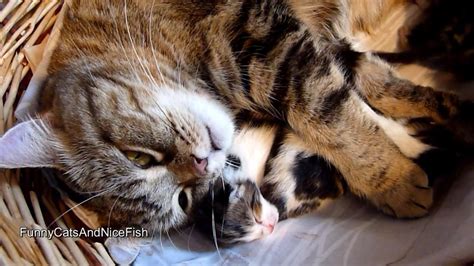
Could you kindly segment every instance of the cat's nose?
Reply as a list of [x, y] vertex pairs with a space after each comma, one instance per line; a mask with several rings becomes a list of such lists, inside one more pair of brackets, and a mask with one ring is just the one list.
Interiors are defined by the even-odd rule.
[[208, 162], [207, 158], [203, 158], [203, 159], [196, 157], [194, 157], [194, 166], [199, 175], [206, 175], [207, 173], [206, 169]]
[[266, 213], [262, 224], [265, 228], [268, 234], [270, 234], [273, 232], [276, 225], [278, 221], [278, 212], [274, 206], [270, 206], [272, 207]]
[[263, 225], [266, 227], [270, 234], [271, 233], [272, 233], [274, 229], [275, 225], [276, 224], [270, 223], [268, 224]]

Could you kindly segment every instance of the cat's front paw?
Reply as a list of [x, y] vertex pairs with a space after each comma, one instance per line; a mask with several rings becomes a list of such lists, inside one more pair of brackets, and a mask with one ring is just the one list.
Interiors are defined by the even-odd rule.
[[427, 174], [422, 169], [415, 165], [412, 166], [409, 171], [404, 171], [404, 175], [391, 180], [394, 181], [385, 188], [369, 198], [376, 206], [386, 214], [400, 218], [417, 218], [427, 215], [433, 201], [433, 193], [432, 189], [429, 185]]
[[472, 149], [474, 146], [474, 102], [470, 101], [461, 101], [457, 108], [457, 113], [452, 117], [448, 123], [448, 127], [450, 128], [451, 132], [453, 132], [456, 139], [462, 143], [469, 146]]

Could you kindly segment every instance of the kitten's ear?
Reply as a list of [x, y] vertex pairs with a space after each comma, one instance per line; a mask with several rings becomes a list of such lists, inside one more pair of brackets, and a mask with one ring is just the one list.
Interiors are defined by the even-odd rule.
[[0, 168], [5, 168], [9, 169], [14, 168], [33, 167], [31, 168], [42, 167], [57, 167], [57, 153], [55, 150], [53, 137], [48, 132], [46, 124], [42, 119], [33, 119], [19, 124], [7, 131], [0, 139]]

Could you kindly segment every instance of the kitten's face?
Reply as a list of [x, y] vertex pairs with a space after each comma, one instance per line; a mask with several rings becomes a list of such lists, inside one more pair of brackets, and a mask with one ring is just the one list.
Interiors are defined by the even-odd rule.
[[237, 242], [247, 242], [259, 239], [272, 233], [278, 220], [278, 212], [275, 206], [274, 206], [264, 199], [257, 186], [254, 182], [247, 180], [239, 182], [231, 185], [227, 183], [224, 185], [219, 179], [210, 186], [209, 194], [204, 198], [202, 202], [198, 203], [193, 211], [193, 217], [197, 225], [208, 237], [214, 237], [214, 232], [218, 242], [225, 244]]
[[80, 193], [102, 194], [90, 202], [103, 214], [104, 221], [119, 226], [133, 225], [162, 231], [183, 224], [186, 217], [179, 196], [184, 187], [193, 185], [197, 179], [213, 178], [219, 174], [224, 166], [226, 154], [233, 136], [233, 125], [230, 117], [224, 108], [194, 87], [184, 87], [171, 82], [158, 84], [146, 82], [146, 78], [137, 82], [134, 76], [123, 70], [114, 70], [110, 63], [102, 68], [99, 63], [87, 69], [74, 68], [61, 70], [51, 77], [46, 86], [55, 91], [53, 117], [53, 132], [57, 139], [57, 145], [61, 166], [66, 172], [68, 185]]

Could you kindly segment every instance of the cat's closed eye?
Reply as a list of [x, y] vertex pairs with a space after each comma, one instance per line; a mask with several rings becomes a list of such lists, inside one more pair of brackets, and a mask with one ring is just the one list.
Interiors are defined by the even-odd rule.
[[162, 160], [159, 159], [149, 154], [143, 152], [128, 150], [130, 151], [124, 151], [124, 154], [127, 158], [130, 161], [138, 167], [144, 169], [148, 169], [152, 167], [158, 166], [162, 164]]
[[259, 190], [257, 195], [257, 193], [256, 192], [253, 196], [251, 205], [252, 205], [253, 214], [255, 219], [255, 222], [259, 224], [262, 224], [262, 204], [260, 200], [258, 198], [260, 194]]

